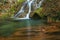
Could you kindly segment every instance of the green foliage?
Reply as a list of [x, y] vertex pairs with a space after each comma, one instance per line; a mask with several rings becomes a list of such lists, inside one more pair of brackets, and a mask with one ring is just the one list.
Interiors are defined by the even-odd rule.
[[26, 0], [16, 0], [20, 3], [21, 3]]
[[9, 14], [7, 13], [3, 14], [2, 15], [0, 18], [0, 19], [4, 19], [2, 20], [7, 19], [9, 18]]

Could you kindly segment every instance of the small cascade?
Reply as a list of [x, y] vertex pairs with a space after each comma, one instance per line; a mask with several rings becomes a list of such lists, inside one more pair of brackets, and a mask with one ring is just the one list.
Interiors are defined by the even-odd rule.
[[[32, 8], [33, 5], [33, 9], [36, 10], [36, 9], [41, 7], [41, 5], [44, 0], [26, 0], [23, 4], [20, 10], [19, 11], [14, 17], [16, 20], [26, 19], [30, 19], [29, 17], [30, 13], [33, 11]], [[27, 31], [28, 39], [29, 40], [31, 39], [31, 34], [32, 36], [31, 31], [32, 31], [31, 28], [31, 24], [29, 20], [26, 20], [27, 28], [28, 33]], [[20, 16], [22, 16], [20, 15], [25, 13], [25, 10], [29, 11], [25, 14], [27, 15], [22, 18], [17, 18]], [[28, 7], [28, 9], [24, 9], [27, 7]]]
[[[36, 9], [41, 7], [42, 3], [44, 0], [26, 0], [23, 4], [20, 10], [19, 10], [17, 14], [15, 14], [14, 18], [19, 19], [30, 19], [29, 16], [32, 11], [32, 6], [34, 6], [35, 11]], [[19, 17], [22, 13], [23, 15], [25, 11], [25, 7], [28, 7], [28, 14], [27, 12], [26, 16], [22, 17], [24, 18], [19, 18]]]

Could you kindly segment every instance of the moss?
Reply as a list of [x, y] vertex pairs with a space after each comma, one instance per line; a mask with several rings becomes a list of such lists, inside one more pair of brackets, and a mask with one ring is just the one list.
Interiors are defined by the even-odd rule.
[[34, 13], [37, 13], [40, 17], [44, 17], [46, 15], [41, 13], [41, 12], [43, 8], [42, 6], [41, 8], [38, 8], [37, 11], [36, 9]]
[[21, 3], [25, 1], [26, 0], [16, 0]]

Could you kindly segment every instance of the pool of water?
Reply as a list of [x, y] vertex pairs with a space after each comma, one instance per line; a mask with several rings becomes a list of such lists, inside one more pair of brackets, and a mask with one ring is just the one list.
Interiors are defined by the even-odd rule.
[[19, 20], [18, 22], [20, 26], [28, 26], [26, 25], [32, 26], [43, 25], [43, 23], [46, 21], [42, 20]]
[[0, 29], [0, 36], [7, 36], [14, 32], [14, 30], [15, 32], [17, 28], [27, 27], [31, 27], [41, 25], [43, 25], [45, 21], [43, 20], [16, 20], [12, 21], [5, 21], [1, 23], [0, 24], [1, 24]]

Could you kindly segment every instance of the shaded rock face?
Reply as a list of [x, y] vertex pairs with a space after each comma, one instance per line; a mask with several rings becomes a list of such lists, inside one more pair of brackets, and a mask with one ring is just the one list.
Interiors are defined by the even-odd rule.
[[35, 19], [36, 20], [41, 19], [41, 18], [36, 12], [31, 18], [31, 19]]

